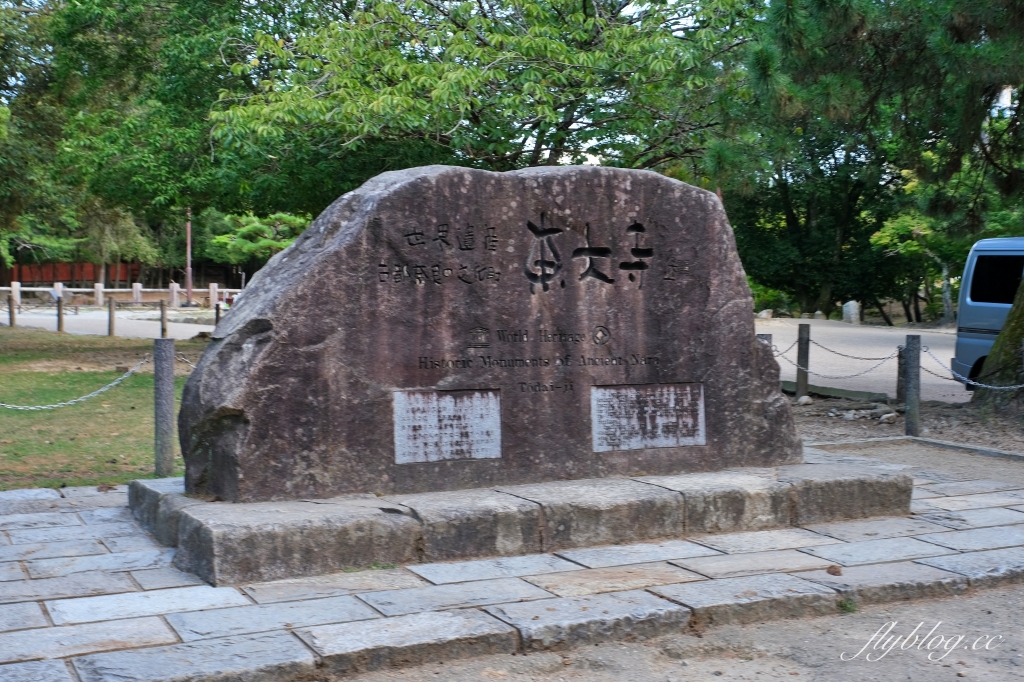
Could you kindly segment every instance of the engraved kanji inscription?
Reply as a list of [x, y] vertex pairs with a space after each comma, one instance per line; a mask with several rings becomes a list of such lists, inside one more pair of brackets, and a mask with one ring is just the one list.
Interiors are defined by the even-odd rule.
[[439, 247], [444, 250], [446, 246], [450, 249], [452, 245], [448, 238], [449, 230], [449, 224], [446, 223], [437, 225], [437, 236], [432, 239], [433, 242], [437, 242]]
[[498, 239], [496, 235], [496, 227], [486, 227], [486, 232], [484, 236], [484, 248], [488, 251], [497, 251]]
[[596, 386], [591, 388], [591, 409], [593, 452], [706, 445], [706, 436], [703, 385], [699, 383]]
[[643, 247], [642, 242], [646, 229], [640, 222], [635, 222], [626, 229], [627, 235], [635, 235], [635, 244], [630, 250], [633, 261], [627, 261], [619, 263], [619, 269], [629, 272], [628, 278], [631, 282], [639, 280], [639, 286], [642, 287], [643, 281], [643, 272], [651, 266], [646, 260], [652, 258], [654, 254], [653, 248]]
[[535, 286], [539, 284], [542, 291], [549, 291], [549, 284], [557, 275], [563, 266], [561, 257], [552, 238], [561, 234], [564, 230], [556, 228], [545, 227], [545, 214], [541, 212], [540, 227], [531, 221], [527, 221], [527, 227], [536, 239], [530, 248], [524, 268], [524, 272], [530, 283], [531, 293], [535, 293]]
[[585, 237], [587, 246], [575, 249], [572, 254], [572, 259], [585, 258], [587, 263], [587, 267], [578, 279], [583, 280], [589, 277], [608, 284], [614, 283], [615, 280], [597, 268], [594, 259], [609, 259], [612, 255], [612, 250], [608, 247], [597, 247], [592, 245], [590, 241], [590, 224], [586, 223]]
[[407, 239], [407, 243], [411, 246], [421, 246], [427, 244], [424, 233], [417, 227], [415, 227], [403, 235]]
[[468, 459], [501, 459], [500, 391], [496, 390], [466, 390], [462, 391], [397, 391], [393, 393], [395, 463], [402, 464]]
[[475, 242], [474, 225], [467, 225], [467, 226], [457, 231], [456, 236], [459, 250], [464, 251], [474, 250], [475, 246]]

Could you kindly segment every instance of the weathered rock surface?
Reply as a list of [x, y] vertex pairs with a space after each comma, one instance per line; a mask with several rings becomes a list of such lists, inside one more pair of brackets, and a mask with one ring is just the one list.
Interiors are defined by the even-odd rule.
[[219, 503], [192, 506], [182, 510], [178, 519], [178, 552], [174, 560], [177, 567], [196, 574], [211, 584], [219, 585], [317, 575], [380, 563], [409, 563], [416, 560], [420, 527], [416, 520], [371, 497], [362, 505], [358, 499], [342, 499], [336, 503], [291, 502], [263, 503], [242, 506]]
[[714, 195], [651, 172], [591, 167], [542, 168], [503, 173], [435, 166], [382, 174], [332, 204], [292, 246], [271, 259], [224, 318], [186, 387], [179, 422], [188, 491], [230, 501], [263, 501], [329, 497], [348, 492], [407, 493], [626, 475], [651, 475], [794, 463], [800, 460], [800, 444], [778, 382], [778, 365], [754, 335], [751, 298], [724, 211]]

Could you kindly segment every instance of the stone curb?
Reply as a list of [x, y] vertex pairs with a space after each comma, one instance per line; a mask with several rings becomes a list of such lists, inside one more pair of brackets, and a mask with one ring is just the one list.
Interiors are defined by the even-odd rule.
[[566, 649], [574, 646], [612, 640], [634, 639], [638, 637], [651, 637], [686, 628], [691, 618], [690, 609], [658, 597], [646, 591], [637, 590], [577, 597], [563, 598], [485, 607], [483, 610], [516, 628], [524, 649], [533, 650]]
[[907, 436], [893, 436], [838, 442], [804, 443], [806, 447], [841, 446], [869, 447], [872, 443], [897, 442], [904, 441], [919, 442], [939, 448], [957, 450], [993, 457], [1018, 460], [1024, 460], [1024, 454], [991, 448], [987, 448], [964, 444], [921, 437]]
[[840, 613], [841, 599], [861, 603], [881, 603], [955, 595], [974, 587], [989, 587], [1024, 580], [1024, 547], [903, 562], [844, 568], [839, 577], [820, 570], [794, 574], [768, 574], [685, 583], [578, 597], [552, 598], [490, 606], [430, 612], [245, 635], [226, 636], [132, 650], [92, 654], [71, 659], [82, 682], [116, 679], [138, 682], [297, 682], [322, 678], [323, 674], [343, 676], [365, 671], [501, 653], [565, 649], [607, 641], [635, 639], [729, 623], [746, 623]]
[[820, 463], [731, 470], [701, 474], [564, 481], [510, 487], [383, 497], [352, 495], [332, 499], [240, 504], [201, 501], [184, 496], [182, 479], [137, 480], [130, 483], [129, 501], [134, 517], [162, 543], [179, 548], [174, 564], [216, 586], [317, 575], [384, 564], [426, 563], [446, 560], [530, 554], [634, 541], [682, 538], [692, 534], [770, 529], [871, 517], [909, 514], [913, 478], [899, 467], [854, 463]]

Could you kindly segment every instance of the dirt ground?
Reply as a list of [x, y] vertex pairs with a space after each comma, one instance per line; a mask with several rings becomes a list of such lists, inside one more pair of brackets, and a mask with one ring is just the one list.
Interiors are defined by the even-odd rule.
[[[1021, 416], [986, 413], [970, 403], [946, 403], [927, 401], [921, 405], [921, 436], [933, 439], [1015, 452], [1024, 454], [1024, 420]], [[814, 397], [811, 405], [801, 406], [792, 401], [794, 418], [798, 431], [806, 443], [831, 442], [905, 435], [904, 415], [898, 413], [895, 421], [887, 424], [868, 416], [873, 404], [857, 401]], [[851, 414], [857, 419], [846, 419]]]
[[[1024, 680], [1024, 611], [1024, 587], [1017, 586], [979, 592], [967, 597], [867, 606], [851, 614], [708, 629], [701, 638], [690, 635], [671, 635], [641, 642], [608, 643], [561, 652], [495, 656], [398, 670], [384, 670], [347, 679], [353, 682], [482, 682], [499, 679], [508, 682], [642, 682], [808, 680], [819, 682], [862, 682], [871, 681], [942, 682], [965, 679], [992, 682]], [[954, 649], [940, 660], [928, 660], [929, 651], [914, 648], [896, 649], [879, 660], [875, 657], [884, 652], [871, 649], [857, 655], [876, 631], [890, 621], [897, 621], [890, 634], [909, 635], [916, 625], [924, 623], [922, 635], [939, 623], [935, 633], [946, 637], [964, 635], [969, 649]], [[981, 639], [978, 650], [970, 649]]]

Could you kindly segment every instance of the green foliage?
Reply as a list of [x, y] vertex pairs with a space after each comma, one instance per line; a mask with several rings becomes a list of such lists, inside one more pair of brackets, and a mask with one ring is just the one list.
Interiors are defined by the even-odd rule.
[[[298, 216], [282, 213], [276, 213], [261, 219], [251, 214], [241, 216], [233, 215], [216, 216], [208, 213], [206, 219], [212, 222], [219, 218], [227, 229], [211, 238], [206, 250], [208, 256], [215, 261], [236, 264], [244, 263], [252, 260], [265, 261], [278, 252], [288, 247], [308, 226], [311, 220], [309, 216]], [[219, 226], [211, 225], [209, 229], [216, 231]]]
[[952, 318], [951, 286], [974, 239], [1021, 230], [1015, 215], [998, 216], [1007, 200], [1024, 190], [1024, 172], [1016, 170], [1024, 160], [1019, 89], [1024, 83], [1024, 20], [1013, 2], [906, 0], [890, 3], [797, 1], [771, 4], [746, 56], [745, 67], [752, 97], [740, 114], [749, 124], [690, 173], [722, 186], [747, 271], [760, 283], [790, 292], [803, 307], [809, 304], [828, 312], [838, 300], [853, 298], [870, 303], [889, 296], [914, 304], [923, 297], [931, 310], [937, 309], [932, 294], [937, 281], [943, 282], [946, 320]]
[[699, 155], [717, 121], [715, 97], [729, 94], [731, 52], [742, 40], [748, 7], [732, 0], [716, 0], [698, 4], [647, 2], [632, 4], [599, 0], [514, 0], [499, 4], [413, 0], [378, 0], [352, 4], [331, 22], [305, 29], [256, 32], [249, 55], [232, 66], [232, 74], [259, 82], [257, 91], [237, 104], [237, 92], [223, 91], [225, 109], [214, 112], [218, 138], [232, 148], [284, 139], [291, 130], [328, 131], [345, 147], [355, 147], [367, 140], [429, 140], [444, 147], [465, 163], [501, 170], [534, 165], [584, 162], [588, 157], [631, 167], [654, 167], [668, 160]]
[[894, 0], [669, 3], [658, 0], [511, 0], [473, 3], [451, 0], [223, 1], [39, 0], [30, 4], [0, 0], [0, 260], [132, 260], [160, 267], [183, 266], [185, 213], [195, 215], [195, 258], [255, 268], [292, 239], [329, 202], [380, 172], [437, 162], [501, 170], [539, 165], [583, 162], [652, 169], [718, 192], [724, 199], [759, 306], [830, 312], [839, 300], [894, 297], [948, 319], [957, 277], [970, 244], [980, 237], [1024, 234], [1024, 104], [1024, 14], [1012, 0]]
[[851, 599], [840, 599], [837, 603], [839, 610], [843, 613], [855, 613], [857, 610], [857, 604], [855, 600]]
[[754, 303], [754, 311], [758, 312], [765, 309], [770, 309], [774, 311], [780, 311], [791, 314], [790, 301], [784, 292], [761, 285], [748, 277], [748, 282], [752, 291]]

